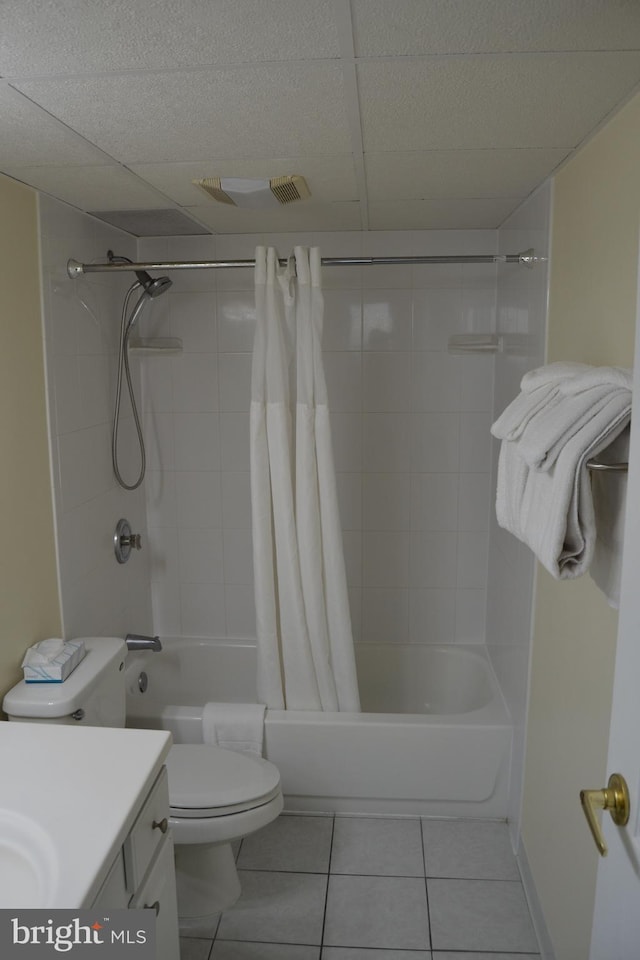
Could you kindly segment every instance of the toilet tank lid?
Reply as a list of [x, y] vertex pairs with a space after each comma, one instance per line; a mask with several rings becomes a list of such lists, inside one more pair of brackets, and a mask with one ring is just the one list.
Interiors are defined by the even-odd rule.
[[124, 661], [126, 646], [122, 638], [108, 637], [82, 637], [84, 642], [86, 651], [85, 657], [69, 677], [61, 683], [47, 683], [27, 684], [23, 679], [4, 695], [3, 710], [11, 717], [50, 719], [64, 717], [85, 705], [87, 697], [105, 670], [118, 660]]

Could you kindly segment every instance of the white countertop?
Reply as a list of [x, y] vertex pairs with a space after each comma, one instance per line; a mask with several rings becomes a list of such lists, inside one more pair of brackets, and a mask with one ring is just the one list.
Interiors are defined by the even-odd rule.
[[35, 823], [34, 841], [47, 864], [54, 867], [45, 902], [24, 904], [30, 906], [80, 908], [90, 906], [133, 822], [133, 812], [146, 795], [161, 769], [171, 744], [171, 735], [163, 731], [71, 726], [42, 723], [0, 723], [0, 828], [10, 829], [14, 816], [19, 834], [23, 817], [26, 831]]

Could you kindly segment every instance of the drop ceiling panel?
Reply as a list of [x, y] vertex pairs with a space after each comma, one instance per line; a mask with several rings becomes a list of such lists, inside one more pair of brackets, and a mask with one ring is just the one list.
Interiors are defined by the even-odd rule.
[[110, 166], [10, 167], [5, 170], [9, 175], [59, 199], [88, 211], [94, 210], [161, 209], [171, 205], [166, 198], [135, 176], [117, 165]]
[[352, 155], [333, 157], [291, 157], [279, 159], [231, 160], [212, 160], [193, 163], [159, 164], [132, 164], [131, 170], [181, 205], [197, 205], [202, 203], [204, 195], [199, 187], [192, 185], [191, 180], [209, 177], [234, 177], [268, 179], [282, 175], [299, 174], [305, 177], [311, 190], [311, 202], [358, 200], [358, 195]]
[[583, 50], [624, 50], [640, 48], [640, 4], [635, 0], [553, 0], [549, 2], [532, 2], [528, 0], [352, 0], [356, 56], [399, 56], [432, 54]]
[[87, 0], [61, 0], [45, 3], [40, 0], [2, 0], [2, 28], [0, 32], [0, 74], [7, 76], [28, 76], [184, 67], [235, 62], [329, 58], [338, 56], [338, 40], [334, 18], [327, 14], [326, 5], [313, 0], [219, 0], [215, 2], [186, 0], [112, 0], [87, 4]]
[[90, 211], [91, 215], [138, 237], [166, 237], [202, 235], [210, 232], [207, 228], [197, 223], [182, 211], [171, 207], [171, 209], [145, 210]]
[[186, 212], [190, 213], [217, 233], [263, 233], [267, 232], [360, 230], [362, 226], [359, 203], [355, 202], [316, 204], [308, 202], [293, 203], [274, 210], [261, 210], [251, 211], [213, 202], [209, 205], [186, 208]]
[[495, 229], [519, 205], [520, 199], [448, 199], [446, 200], [401, 200], [385, 203], [370, 203], [369, 208], [370, 229], [374, 230], [425, 229]]
[[[299, 0], [46, 0], [0, 0], [0, 170], [85, 210], [155, 210], [182, 206], [219, 232], [382, 229], [493, 228], [640, 85], [640, 0]], [[312, 199], [269, 213], [216, 208], [190, 181], [203, 176], [269, 177], [293, 172], [308, 178]]]
[[16, 84], [21, 91], [121, 162], [192, 161], [214, 156], [220, 158], [338, 154], [350, 152], [351, 147], [343, 97], [341, 68], [335, 62], [255, 65], [200, 71], [68, 79], [20, 81]]
[[10, 165], [29, 164], [105, 164], [105, 155], [36, 106], [19, 93], [0, 83], [0, 170]]
[[371, 61], [359, 62], [358, 71], [364, 145], [367, 151], [397, 150], [399, 146], [407, 150], [535, 147], [572, 148], [640, 81], [640, 52], [622, 53], [536, 54], [514, 56], [458, 57]]
[[404, 153], [367, 153], [365, 159], [369, 202], [382, 202], [392, 199], [467, 197], [476, 198], [525, 197], [566, 157], [567, 150], [450, 150]]

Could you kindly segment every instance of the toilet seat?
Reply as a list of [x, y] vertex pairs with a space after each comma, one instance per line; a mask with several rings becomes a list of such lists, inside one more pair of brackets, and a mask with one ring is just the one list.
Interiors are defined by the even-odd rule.
[[281, 795], [279, 770], [271, 762], [212, 745], [199, 744], [173, 744], [166, 761], [168, 774], [171, 817], [189, 819], [222, 817], [246, 812], [269, 803]]

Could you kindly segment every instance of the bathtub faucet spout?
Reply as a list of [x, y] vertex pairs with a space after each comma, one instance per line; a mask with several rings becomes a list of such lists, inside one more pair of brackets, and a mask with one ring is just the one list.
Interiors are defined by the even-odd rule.
[[135, 634], [127, 634], [125, 640], [128, 650], [133, 651], [145, 650], [156, 651], [160, 651], [162, 647], [159, 636], [150, 636]]

